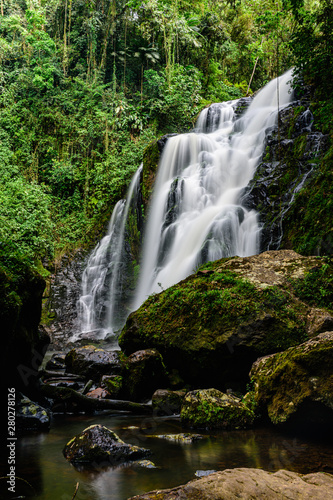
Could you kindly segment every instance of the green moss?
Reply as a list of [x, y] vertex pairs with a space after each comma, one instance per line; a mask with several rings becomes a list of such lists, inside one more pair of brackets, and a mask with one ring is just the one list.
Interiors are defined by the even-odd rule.
[[181, 419], [183, 424], [188, 425], [194, 428], [243, 428], [247, 427], [253, 423], [254, 417], [253, 411], [246, 406], [240, 399], [233, 396], [224, 394], [215, 389], [206, 389], [191, 392], [186, 395], [181, 410]]
[[158, 145], [158, 140], [154, 140], [148, 145], [144, 151], [143, 156], [143, 171], [142, 190], [142, 194], [145, 208], [147, 206], [149, 199], [151, 195], [160, 158], [160, 153]]

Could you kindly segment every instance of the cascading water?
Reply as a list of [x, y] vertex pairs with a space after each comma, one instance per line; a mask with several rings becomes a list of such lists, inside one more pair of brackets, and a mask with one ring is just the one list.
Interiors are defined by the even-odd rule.
[[200, 114], [196, 132], [169, 138], [161, 159], [148, 220], [142, 257], [140, 278], [133, 306], [135, 310], [152, 293], [168, 287], [183, 279], [191, 273], [203, 262], [233, 255], [246, 256], [259, 252], [259, 229], [256, 210], [247, 211], [241, 204], [241, 193], [253, 176], [264, 149], [266, 130], [276, 125], [278, 109], [290, 103], [291, 95], [289, 82], [291, 78], [291, 71], [271, 82], [256, 96], [243, 116], [235, 120], [236, 101], [214, 105]]
[[276, 125], [279, 110], [291, 102], [291, 71], [271, 82], [257, 94], [244, 114], [239, 118], [237, 111], [239, 101], [211, 105], [200, 114], [196, 128], [193, 132], [169, 138], [163, 152], [159, 167], [146, 227], [139, 280], [133, 301], [131, 305], [123, 284], [126, 222], [134, 193], [138, 193], [140, 172], [136, 173], [129, 190], [126, 203], [122, 201], [117, 204], [111, 219], [108, 235], [98, 245], [91, 256], [83, 277], [83, 293], [80, 299], [80, 307], [83, 331], [99, 330], [103, 323], [102, 338], [122, 327], [130, 310], [136, 309], [151, 293], [160, 291], [182, 280], [204, 262], [234, 255], [247, 256], [258, 253], [260, 232], [256, 211], [246, 209], [241, 203], [242, 193], [253, 176], [264, 149], [266, 132]]
[[107, 234], [96, 246], [90, 257], [82, 278], [82, 294], [79, 300], [79, 314], [81, 325], [81, 334], [92, 333], [95, 338], [103, 338], [111, 335], [122, 327], [128, 313], [126, 306], [130, 301], [130, 290], [129, 283], [133, 270], [130, 252], [125, 242], [126, 226], [131, 211], [136, 212], [137, 205], [141, 205], [140, 196], [140, 177], [142, 170], [142, 165], [135, 174], [132, 180], [125, 200], [120, 200], [116, 205], [113, 211]]

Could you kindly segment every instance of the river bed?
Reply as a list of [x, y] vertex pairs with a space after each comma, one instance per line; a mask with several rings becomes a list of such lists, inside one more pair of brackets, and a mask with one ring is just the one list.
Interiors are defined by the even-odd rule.
[[[199, 432], [205, 437], [191, 444], [175, 442], [156, 436], [187, 432], [182, 428], [178, 418], [145, 416], [135, 417], [122, 414], [102, 413], [91, 416], [83, 415], [57, 415], [53, 417], [51, 429], [48, 433], [37, 433], [21, 437], [17, 443], [17, 474], [21, 479], [17, 480], [18, 488], [28, 498], [39, 500], [72, 500], [77, 484], [79, 485], [75, 500], [125, 500], [132, 496], [155, 489], [169, 488], [184, 483], [195, 478], [196, 471], [219, 470], [238, 467], [252, 467], [275, 471], [282, 468], [302, 473], [322, 471], [333, 473], [333, 450], [332, 443], [305, 438], [263, 427], [250, 430]], [[105, 467], [98, 470], [78, 470], [63, 458], [62, 450], [66, 443], [74, 436], [90, 425], [99, 423], [113, 430], [126, 442], [150, 449], [153, 453], [149, 458], [157, 468], [146, 468], [134, 462], [116, 467]]]

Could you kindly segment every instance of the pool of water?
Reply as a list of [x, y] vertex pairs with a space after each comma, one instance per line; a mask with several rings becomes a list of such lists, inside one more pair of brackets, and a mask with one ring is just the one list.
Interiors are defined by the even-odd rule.
[[[283, 468], [303, 473], [322, 471], [333, 473], [333, 448], [331, 442], [309, 440], [290, 434], [285, 434], [270, 428], [260, 428], [242, 431], [203, 432], [204, 438], [191, 444], [183, 444], [156, 437], [158, 435], [185, 432], [177, 418], [139, 417], [103, 413], [92, 416], [54, 416], [50, 432], [46, 433], [31, 434], [20, 438], [17, 443], [17, 494], [7, 498], [19, 498], [18, 493], [37, 500], [72, 500], [78, 482], [79, 484], [75, 500], [125, 500], [130, 497], [150, 490], [172, 487], [194, 479], [197, 470], [222, 470], [226, 468], [245, 467], [253, 467], [273, 471]], [[105, 467], [98, 470], [79, 470], [65, 460], [61, 450], [71, 438], [90, 425], [98, 423], [104, 425], [113, 430], [126, 442], [150, 449], [152, 453], [150, 459], [157, 468], [145, 468], [133, 462], [116, 467]]]

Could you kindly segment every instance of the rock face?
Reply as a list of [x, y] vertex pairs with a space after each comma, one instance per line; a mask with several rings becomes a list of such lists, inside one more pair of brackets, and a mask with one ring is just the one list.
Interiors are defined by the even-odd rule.
[[231, 394], [225, 394], [215, 389], [205, 389], [192, 391], [186, 394], [181, 410], [181, 421], [183, 425], [195, 428], [204, 428], [213, 429], [211, 428], [237, 429], [249, 427], [253, 423], [254, 417], [253, 411], [246, 406], [239, 398]]
[[333, 332], [325, 332], [298, 346], [290, 348], [284, 352], [262, 358], [255, 362], [251, 371], [251, 377], [254, 383], [255, 400], [263, 411], [267, 411], [268, 416], [274, 424], [280, 424], [287, 423], [294, 426], [309, 429], [319, 425], [319, 429], [331, 426], [333, 419]]
[[119, 351], [107, 351], [92, 345], [88, 345], [81, 348], [77, 348], [73, 349], [67, 353], [65, 360], [67, 372], [83, 375], [88, 378], [92, 378], [94, 380], [99, 380], [102, 375], [107, 374], [119, 374], [122, 368], [121, 356]]
[[244, 203], [249, 209], [253, 208], [259, 211], [259, 216], [262, 227], [261, 240], [261, 251], [277, 249], [281, 247], [299, 249], [300, 253], [315, 254], [324, 254], [332, 252], [332, 231], [329, 224], [325, 224], [323, 219], [330, 220], [330, 208], [323, 203], [320, 207], [321, 221], [316, 221], [317, 235], [313, 233], [313, 228], [305, 222], [306, 212], [310, 212], [313, 219], [317, 208], [303, 210], [307, 199], [302, 196], [298, 201], [298, 194], [302, 189], [305, 193], [308, 185], [312, 196], [311, 186], [316, 186], [313, 195], [319, 194], [318, 201], [322, 196], [322, 191], [326, 191], [326, 196], [329, 198], [326, 188], [321, 187], [320, 183], [325, 185], [327, 181], [323, 182], [324, 174], [319, 184], [315, 178], [323, 174], [322, 168], [318, 168], [318, 160], [323, 161], [323, 156], [327, 151], [329, 142], [328, 137], [315, 130], [314, 117], [309, 108], [310, 96], [306, 94], [310, 89], [305, 89], [304, 96], [279, 112], [279, 125], [270, 130], [266, 138], [266, 152], [244, 194]]
[[[206, 387], [213, 386], [219, 389], [236, 388], [238, 383], [244, 389], [252, 363], [259, 357], [280, 351], [303, 342], [308, 338], [321, 332], [323, 327], [330, 323], [331, 311], [321, 309], [329, 302], [332, 292], [326, 285], [332, 275], [332, 265], [317, 257], [303, 257], [292, 251], [267, 251], [262, 254], [245, 258], [233, 257], [204, 265], [193, 275], [159, 294], [153, 295], [136, 311], [130, 315], [119, 339], [120, 346], [127, 355], [139, 349], [155, 347], [161, 354], [169, 372], [176, 369], [185, 382], [195, 387]], [[314, 320], [318, 316], [326, 318], [324, 322]], [[311, 274], [312, 269], [318, 270]]]
[[6, 381], [6, 385], [14, 387], [31, 397], [35, 397], [38, 380], [38, 370], [49, 342], [49, 338], [43, 330], [39, 330], [38, 327], [41, 315], [42, 297], [45, 286], [45, 281], [39, 274], [31, 270], [28, 264], [12, 255], [6, 253], [6, 248], [1, 246], [0, 251], [0, 313], [1, 343], [0, 364], [1, 368], [6, 370], [4, 376]]
[[105, 462], [114, 465], [144, 457], [150, 454], [149, 450], [125, 443], [111, 430], [101, 425], [93, 425], [84, 430], [67, 443], [63, 451], [65, 458], [69, 461], [75, 464], [85, 464], [89, 465], [100, 464]]
[[236, 500], [240, 499], [247, 500], [257, 499], [264, 500], [313, 500], [333, 498], [333, 476], [326, 473], [318, 473], [303, 475], [284, 470], [272, 473], [258, 469], [236, 468], [213, 473], [207, 476], [190, 482], [185, 485], [166, 490], [159, 490], [133, 497], [128, 500], [175, 500], [179, 499], [196, 500]]

